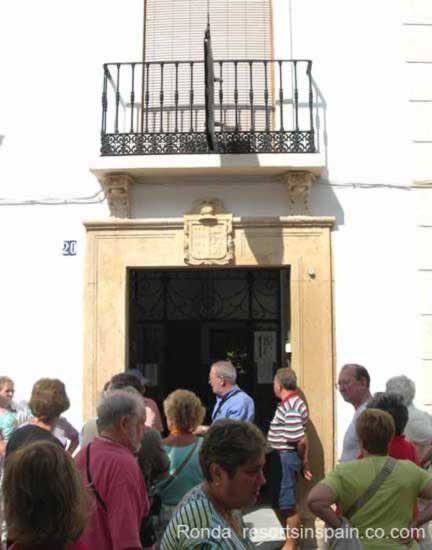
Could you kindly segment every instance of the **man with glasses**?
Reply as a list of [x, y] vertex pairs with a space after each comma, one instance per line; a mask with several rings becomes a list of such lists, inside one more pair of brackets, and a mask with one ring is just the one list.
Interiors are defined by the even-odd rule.
[[370, 397], [370, 377], [366, 368], [357, 364], [345, 364], [341, 370], [338, 381], [337, 386], [341, 395], [345, 401], [352, 404], [355, 410], [353, 418], [344, 436], [342, 454], [339, 461], [343, 462], [356, 459], [360, 452], [360, 447], [356, 431], [356, 423], [357, 419], [366, 408], [367, 401]]

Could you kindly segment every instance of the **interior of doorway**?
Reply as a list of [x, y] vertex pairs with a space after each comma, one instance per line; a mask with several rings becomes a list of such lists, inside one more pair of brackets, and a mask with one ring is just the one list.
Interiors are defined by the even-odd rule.
[[275, 403], [272, 388], [274, 370], [285, 365], [290, 352], [290, 266], [278, 268], [128, 269], [128, 368], [137, 368], [150, 380], [152, 387], [149, 393], [160, 404], [171, 391], [182, 387], [194, 391], [201, 399], [206, 407], [209, 421], [215, 398], [208, 383], [209, 367], [217, 360], [230, 358], [237, 369], [239, 385], [254, 398], [256, 406], [256, 423], [266, 431], [274, 411]]

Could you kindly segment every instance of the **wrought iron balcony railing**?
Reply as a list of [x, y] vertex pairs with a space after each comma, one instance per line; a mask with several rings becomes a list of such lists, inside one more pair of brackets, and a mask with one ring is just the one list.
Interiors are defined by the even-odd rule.
[[102, 101], [101, 155], [106, 156], [133, 155], [231, 153], [316, 153], [313, 117], [314, 98], [310, 60], [215, 60], [198, 61], [109, 63], [104, 65], [104, 77]]

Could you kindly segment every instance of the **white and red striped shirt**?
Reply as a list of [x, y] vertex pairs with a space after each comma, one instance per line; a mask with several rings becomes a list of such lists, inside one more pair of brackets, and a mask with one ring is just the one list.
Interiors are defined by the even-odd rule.
[[306, 405], [296, 392], [292, 392], [287, 398], [278, 405], [273, 419], [271, 423], [267, 438], [270, 445], [273, 449], [282, 452], [296, 449], [296, 443], [305, 435], [305, 431], [308, 419], [308, 411]]

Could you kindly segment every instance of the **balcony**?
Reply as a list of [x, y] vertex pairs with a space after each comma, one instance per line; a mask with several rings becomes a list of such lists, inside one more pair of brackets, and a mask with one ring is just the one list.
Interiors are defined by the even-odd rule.
[[117, 157], [147, 155], [238, 154], [285, 153], [317, 153], [313, 114], [314, 92], [312, 81], [312, 62], [308, 60], [205, 60], [197, 61], [108, 63], [103, 66], [104, 77], [102, 99], [101, 153], [102, 157]]

